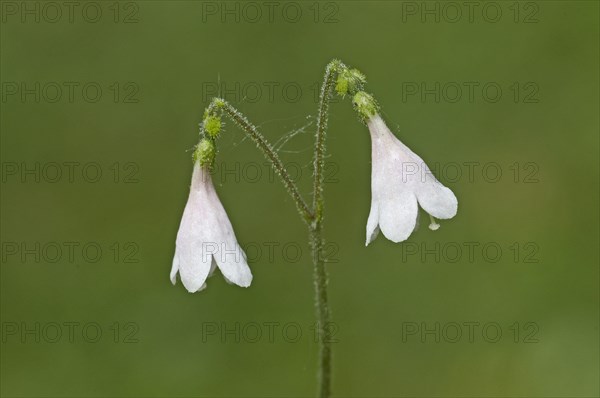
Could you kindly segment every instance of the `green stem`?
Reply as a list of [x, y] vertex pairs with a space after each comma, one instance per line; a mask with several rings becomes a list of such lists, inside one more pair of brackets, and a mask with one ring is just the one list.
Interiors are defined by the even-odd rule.
[[323, 82], [321, 88], [319, 100], [314, 157], [313, 161], [314, 173], [313, 198], [313, 208], [316, 218], [316, 222], [320, 223], [322, 219], [323, 207], [324, 166], [324, 159], [326, 151], [325, 142], [328, 118], [329, 102], [336, 72], [341, 63], [335, 59], [327, 65]]
[[316, 312], [318, 321], [316, 327], [318, 332], [319, 352], [318, 375], [318, 397], [325, 398], [329, 397], [331, 389], [331, 381], [332, 353], [330, 337], [327, 333], [328, 328], [330, 324], [330, 313], [327, 288], [328, 280], [324, 259], [322, 232], [319, 222], [319, 227], [310, 227], [310, 239], [312, 250], [315, 296]]
[[215, 108], [222, 108], [224, 113], [232, 119], [257, 145], [272, 164], [276, 172], [280, 177], [284, 185], [292, 197], [300, 214], [307, 224], [314, 218], [312, 211], [309, 208], [276, 152], [264, 137], [253, 124], [249, 122], [247, 118], [233, 106], [223, 99], [215, 98], [208, 107], [209, 111]]
[[220, 98], [214, 98], [206, 110], [210, 113], [221, 110], [237, 124], [257, 145], [271, 162], [278, 175], [294, 200], [299, 212], [309, 227], [310, 243], [312, 250], [313, 271], [315, 292], [315, 300], [319, 349], [318, 380], [318, 397], [325, 398], [330, 396], [331, 386], [332, 350], [330, 338], [327, 333], [330, 323], [330, 313], [327, 289], [328, 279], [325, 267], [325, 258], [322, 231], [322, 226], [324, 206], [323, 196], [324, 180], [324, 160], [326, 152], [325, 144], [329, 104], [336, 74], [345, 67], [340, 61], [334, 60], [327, 65], [320, 95], [317, 120], [317, 126], [313, 164], [314, 168], [313, 203], [312, 209], [309, 208], [275, 151], [258, 130], [243, 114], [226, 101]]
[[315, 217], [309, 228], [313, 265], [313, 275], [315, 290], [315, 299], [319, 348], [318, 382], [319, 380], [318, 396], [322, 398], [329, 397], [331, 390], [332, 351], [331, 342], [326, 332], [330, 322], [330, 313], [327, 289], [328, 280], [323, 250], [322, 226], [324, 206], [323, 196], [324, 180], [324, 161], [326, 150], [325, 140], [327, 128], [329, 103], [336, 73], [341, 63], [335, 60], [327, 64], [323, 83], [321, 87], [318, 112], [314, 157], [314, 170], [313, 209]]

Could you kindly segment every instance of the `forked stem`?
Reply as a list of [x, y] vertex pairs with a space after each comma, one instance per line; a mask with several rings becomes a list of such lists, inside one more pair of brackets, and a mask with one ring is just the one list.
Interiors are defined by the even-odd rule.
[[330, 313], [327, 289], [328, 279], [325, 264], [324, 244], [322, 234], [322, 228], [324, 205], [323, 197], [324, 181], [324, 162], [326, 151], [325, 143], [328, 119], [328, 110], [336, 75], [345, 67], [340, 61], [334, 60], [327, 65], [321, 89], [319, 101], [313, 163], [314, 171], [313, 198], [312, 209], [306, 203], [273, 147], [250, 121], [240, 112], [225, 100], [220, 98], [213, 98], [206, 111], [207, 115], [219, 112], [224, 113], [252, 139], [270, 162], [293, 199], [302, 218], [308, 224], [313, 266], [313, 275], [315, 291], [315, 302], [317, 322], [315, 326], [317, 330], [319, 349], [318, 376], [318, 396], [322, 398], [329, 398], [331, 389], [332, 347], [327, 331], [330, 325]]

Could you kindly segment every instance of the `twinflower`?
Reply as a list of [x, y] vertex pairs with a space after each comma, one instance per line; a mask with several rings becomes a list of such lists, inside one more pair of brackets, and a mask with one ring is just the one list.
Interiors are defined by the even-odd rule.
[[170, 275], [171, 282], [175, 285], [177, 273], [186, 289], [191, 293], [206, 289], [206, 279], [218, 268], [228, 282], [244, 287], [250, 286], [252, 279], [252, 274], [248, 266], [245, 253], [238, 243], [230, 221], [217, 195], [210, 175], [209, 166], [204, 160], [211, 157], [211, 143], [208, 139], [199, 144], [200, 156], [195, 160], [189, 198], [184, 210], [176, 241], [176, 248]]
[[372, 142], [371, 207], [366, 229], [366, 245], [373, 241], [381, 230], [384, 236], [395, 243], [405, 241], [416, 228], [419, 204], [431, 217], [430, 230], [436, 230], [440, 227], [434, 219], [448, 219], [456, 216], [458, 204], [457, 199], [453, 192], [438, 181], [423, 160], [406, 146], [392, 133], [378, 113], [378, 109], [371, 96], [363, 92], [358, 92], [353, 99], [355, 107], [368, 126]]

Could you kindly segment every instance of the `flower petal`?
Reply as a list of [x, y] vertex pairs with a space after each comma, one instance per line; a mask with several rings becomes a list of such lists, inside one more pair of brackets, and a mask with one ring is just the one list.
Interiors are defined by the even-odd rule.
[[175, 267], [177, 267], [182, 283], [189, 292], [196, 292], [205, 288], [205, 282], [211, 269], [212, 255], [207, 251], [206, 242], [210, 240], [212, 222], [211, 217], [211, 205], [208, 199], [208, 183], [202, 170], [197, 163], [194, 168], [191, 187], [188, 201], [185, 207], [176, 240], [176, 251], [171, 276], [172, 282], [175, 276]]
[[191, 293], [199, 291], [205, 288], [205, 282], [211, 269], [212, 256], [206, 252], [203, 248], [202, 242], [189, 242], [191, 243], [182, 245], [178, 243], [178, 249], [180, 262], [179, 265], [179, 272], [181, 280], [186, 289]]
[[433, 177], [428, 177], [426, 181], [420, 184], [415, 185], [415, 191], [419, 204], [426, 212], [435, 217], [441, 219], [448, 219], [454, 217], [457, 212], [458, 202], [456, 197], [452, 191], [443, 185]]
[[372, 198], [372, 202], [370, 212], [368, 218], [366, 230], [366, 241], [365, 246], [368, 246], [378, 235], [380, 230], [379, 227], [379, 211], [378, 204]]
[[242, 249], [236, 241], [229, 240], [229, 243], [220, 246], [219, 252], [215, 254], [215, 260], [221, 272], [227, 281], [242, 287], [247, 287], [251, 284], [253, 277], [246, 260], [246, 256]]
[[173, 259], [172, 268], [170, 274], [170, 279], [173, 285], [177, 284], [176, 283], [176, 276], [179, 270], [179, 259], [178, 255], [176, 250], [176, 252]]
[[404, 241], [408, 238], [415, 228], [418, 212], [417, 200], [415, 196], [412, 192], [407, 190], [401, 191], [395, 190], [394, 196], [387, 196], [381, 199], [379, 206], [380, 206], [379, 225], [384, 236], [388, 239], [396, 243]]
[[246, 255], [238, 243], [231, 223], [213, 187], [208, 193], [209, 199], [213, 205], [212, 210], [212, 215], [214, 218], [214, 224], [213, 239], [218, 243], [214, 258], [223, 276], [230, 282], [242, 287], [246, 287], [250, 286], [252, 279], [252, 274], [246, 260]]

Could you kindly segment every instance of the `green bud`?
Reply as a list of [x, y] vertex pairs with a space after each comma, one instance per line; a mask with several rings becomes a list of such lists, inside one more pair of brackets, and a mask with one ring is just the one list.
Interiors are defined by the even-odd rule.
[[209, 105], [205, 109], [203, 115], [203, 120], [209, 117], [210, 116], [217, 116], [219, 112], [225, 105], [226, 104], [224, 99], [216, 97], [214, 97]]
[[215, 160], [216, 154], [216, 148], [215, 144], [213, 140], [208, 138], [203, 138], [196, 147], [193, 157], [194, 161], [195, 162], [199, 161], [201, 166], [204, 167], [212, 168]]
[[218, 116], [208, 115], [204, 118], [203, 125], [204, 130], [209, 137], [214, 139], [218, 137], [222, 127], [221, 118]]
[[[338, 70], [339, 69], [343, 66], [342, 62], [338, 59], [334, 59], [327, 65], [330, 67], [334, 70]], [[344, 67], [345, 69], [345, 66]]]
[[225, 104], [225, 100], [221, 98], [214, 98], [213, 102], [217, 109], [223, 108]]
[[348, 80], [344, 78], [343, 78], [340, 73], [337, 80], [335, 89], [338, 94], [339, 95], [343, 97], [348, 93], [348, 89], [349, 83], [348, 85]]
[[353, 100], [352, 99], [354, 108], [359, 114], [359, 115], [363, 121], [366, 121], [377, 114], [379, 110], [379, 106], [373, 97], [369, 94], [363, 91], [359, 91], [354, 95]]
[[343, 97], [347, 94], [353, 95], [357, 92], [363, 89], [364, 85], [366, 82], [366, 77], [363, 73], [356, 69], [349, 69], [345, 68], [338, 74], [338, 78], [336, 84], [336, 90], [339, 95]]

